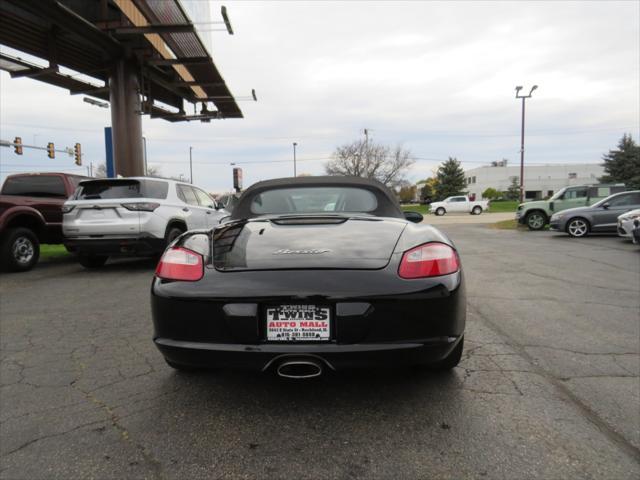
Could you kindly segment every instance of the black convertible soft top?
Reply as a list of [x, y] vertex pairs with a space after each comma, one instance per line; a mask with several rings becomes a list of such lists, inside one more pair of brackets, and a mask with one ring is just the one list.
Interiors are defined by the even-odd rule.
[[286, 188], [299, 187], [349, 186], [367, 189], [375, 195], [377, 200], [377, 206], [375, 210], [369, 213], [375, 216], [405, 218], [394, 193], [383, 184], [375, 180], [351, 176], [310, 176], [306, 177], [292, 177], [275, 179], [258, 182], [249, 187], [241, 196], [231, 216], [231, 220], [245, 219], [258, 216], [251, 212], [250, 206], [253, 198], [264, 191]]

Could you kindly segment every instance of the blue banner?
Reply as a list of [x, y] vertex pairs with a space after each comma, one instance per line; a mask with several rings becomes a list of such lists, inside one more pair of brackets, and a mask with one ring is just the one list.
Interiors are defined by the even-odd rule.
[[111, 127], [104, 127], [105, 136], [105, 140], [106, 162], [106, 170], [108, 178], [115, 178], [115, 167], [113, 159], [112, 129]]

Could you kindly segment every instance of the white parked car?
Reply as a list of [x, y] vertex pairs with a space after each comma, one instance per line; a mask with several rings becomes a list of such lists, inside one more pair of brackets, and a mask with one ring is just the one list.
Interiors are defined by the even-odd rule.
[[186, 230], [209, 229], [219, 224], [221, 219], [230, 214], [223, 209], [203, 190], [190, 184], [160, 178], [133, 177], [129, 178], [87, 180], [80, 183], [75, 193], [63, 206], [63, 224], [64, 244], [69, 251], [77, 253], [80, 263], [87, 268], [103, 266], [109, 256], [117, 255], [152, 256], [162, 253], [167, 245]]
[[640, 209], [636, 209], [625, 213], [617, 217], [617, 231], [619, 236], [633, 240], [633, 231], [636, 227], [635, 222], [636, 220], [640, 220]]
[[489, 208], [489, 201], [472, 201], [466, 196], [453, 196], [445, 199], [445, 200], [438, 202], [431, 202], [430, 207], [431, 211], [437, 215], [444, 215], [447, 213], [468, 213], [478, 215]]

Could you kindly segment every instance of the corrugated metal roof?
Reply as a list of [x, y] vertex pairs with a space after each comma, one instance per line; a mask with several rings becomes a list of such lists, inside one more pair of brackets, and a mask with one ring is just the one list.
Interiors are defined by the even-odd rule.
[[[183, 101], [197, 102], [199, 98], [220, 97], [226, 100], [212, 100], [220, 113], [214, 112], [211, 118], [242, 118], [242, 113], [179, 0], [113, 0], [105, 4], [100, 0], [58, 0], [54, 2], [35, 2], [20, 0], [1, 0], [0, 7], [2, 26], [0, 30], [0, 43], [83, 74], [106, 81], [114, 61], [130, 51], [137, 51], [135, 58], [140, 61], [143, 95], [183, 110]], [[189, 25], [192, 30], [184, 33], [139, 33], [131, 28], [125, 33], [126, 27], [150, 27], [162, 25]], [[61, 74], [40, 72], [37, 78], [62, 87], [77, 90], [80, 86], [68, 77]], [[153, 63], [153, 60], [173, 59], [177, 58], [194, 57], [209, 59], [202, 63], [168, 64]], [[0, 68], [11, 71], [17, 67], [5, 59]]]

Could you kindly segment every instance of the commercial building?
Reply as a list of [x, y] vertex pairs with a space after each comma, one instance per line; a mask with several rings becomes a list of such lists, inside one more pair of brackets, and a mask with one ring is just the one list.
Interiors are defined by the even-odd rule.
[[[600, 164], [590, 163], [583, 164], [554, 164], [538, 166], [525, 166], [524, 185], [526, 200], [544, 199], [563, 187], [571, 185], [592, 184], [598, 183], [598, 179], [604, 175], [604, 169]], [[514, 178], [519, 185], [520, 165], [508, 165], [503, 161], [489, 165], [466, 170], [467, 186], [469, 194], [479, 199], [487, 188], [493, 188], [499, 191], [506, 191], [512, 183]]]

